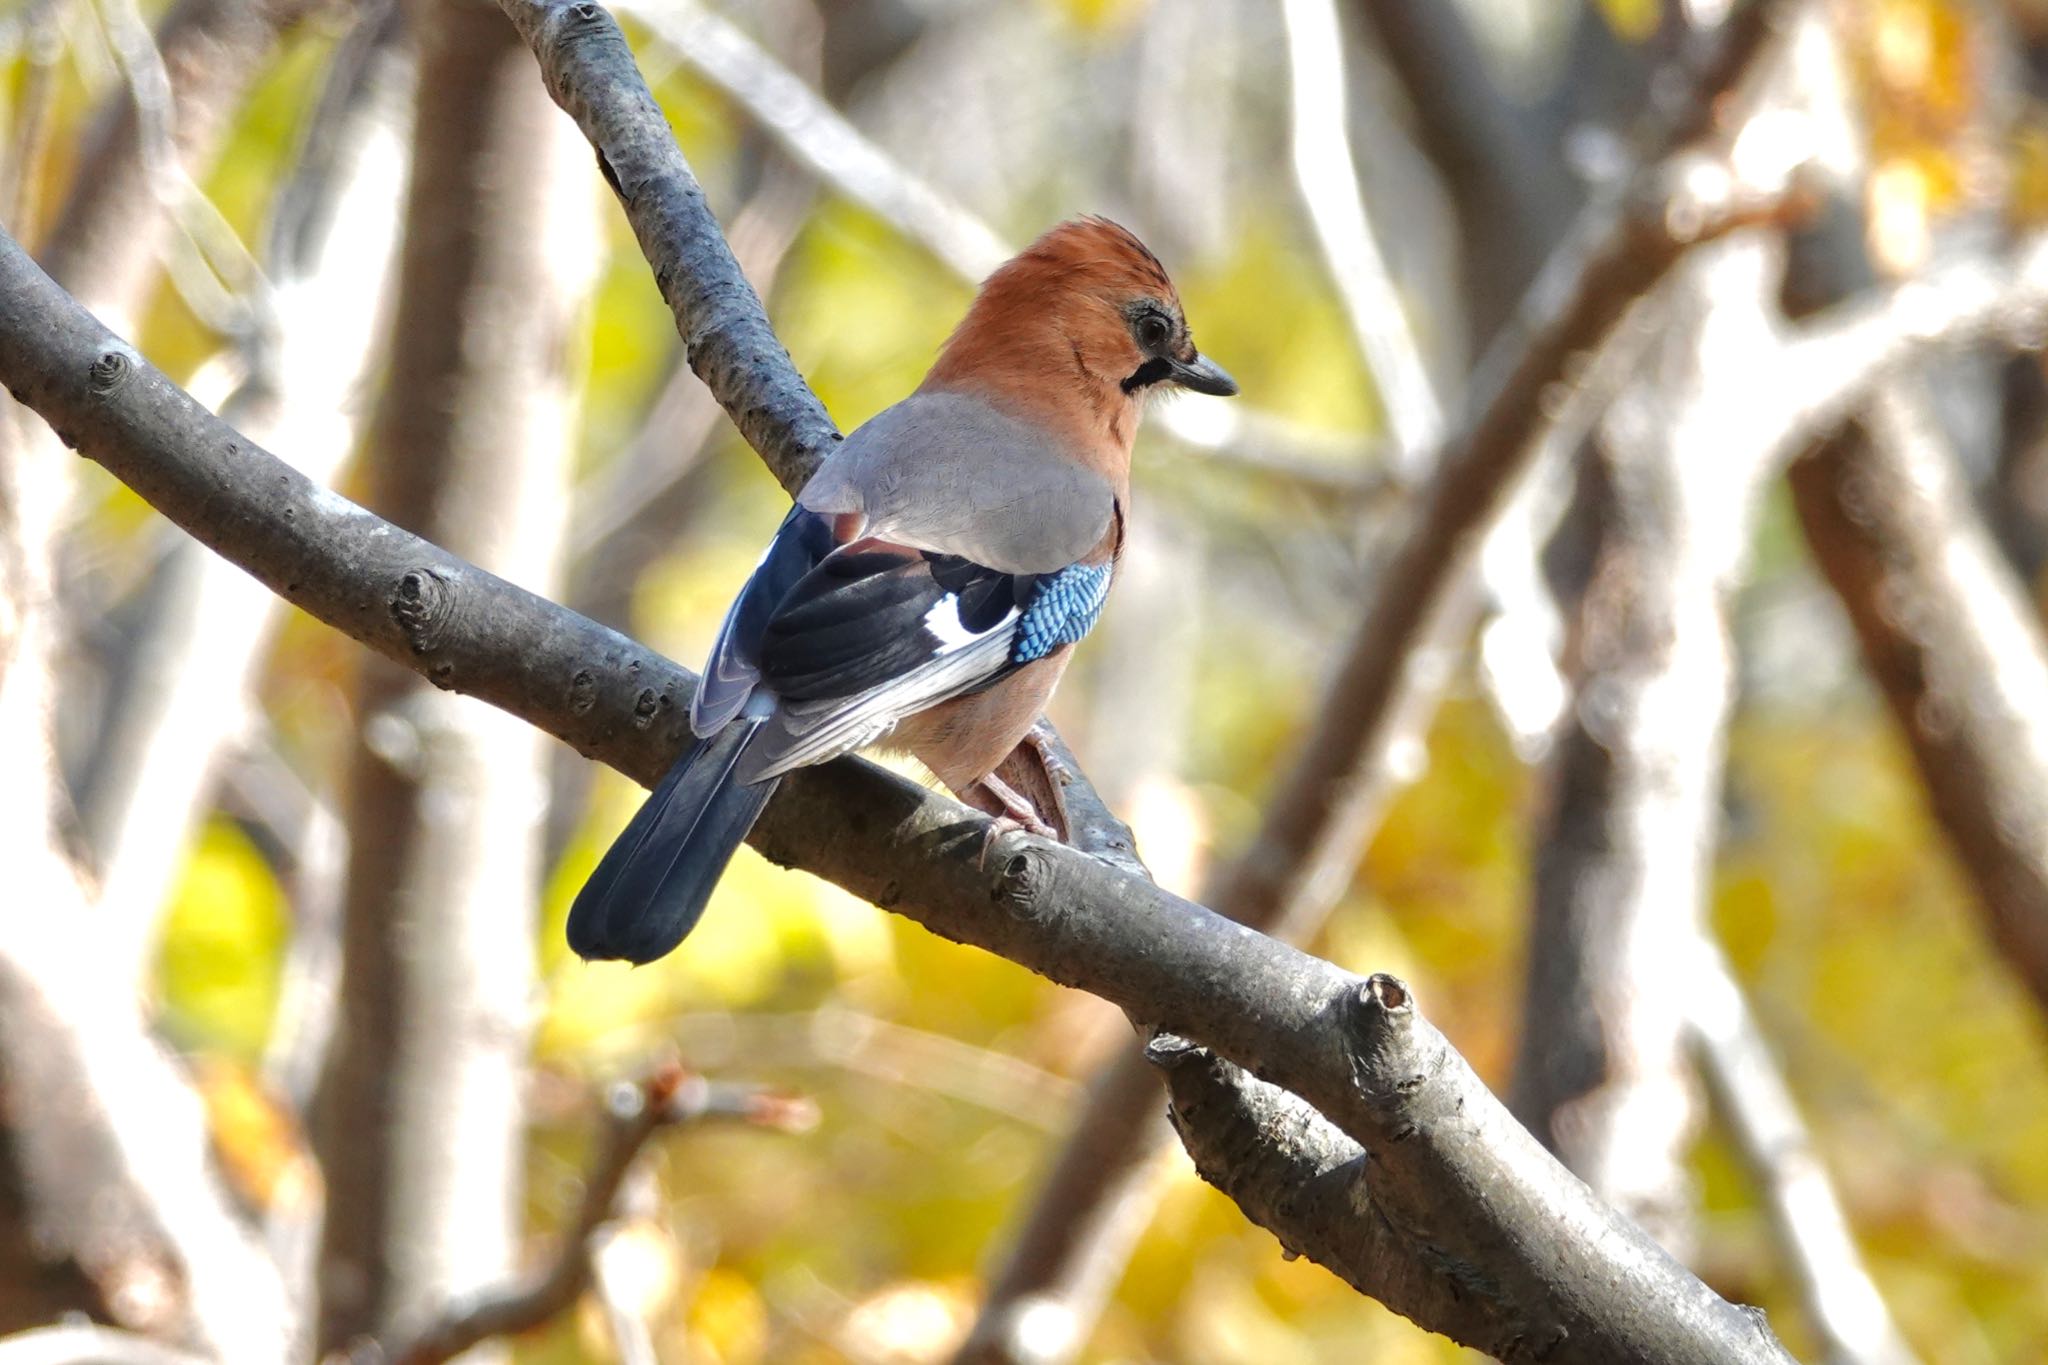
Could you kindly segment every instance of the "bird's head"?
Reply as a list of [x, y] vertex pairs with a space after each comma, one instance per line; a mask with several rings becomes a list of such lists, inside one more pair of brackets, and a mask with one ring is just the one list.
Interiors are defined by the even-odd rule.
[[993, 400], [1102, 437], [1127, 451], [1144, 401], [1167, 385], [1225, 397], [1237, 393], [1236, 381], [1195, 347], [1175, 288], [1159, 260], [1130, 231], [1104, 218], [1088, 217], [1057, 224], [984, 281], [966, 317], [948, 341], [926, 381], [926, 388], [981, 392]]

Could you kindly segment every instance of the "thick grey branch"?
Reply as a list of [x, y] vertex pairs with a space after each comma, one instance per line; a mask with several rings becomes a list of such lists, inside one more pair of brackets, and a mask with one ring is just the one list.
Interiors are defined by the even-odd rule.
[[[791, 777], [751, 837], [770, 859], [817, 873], [952, 940], [981, 946], [1198, 1042], [1311, 1102], [1385, 1164], [1378, 1202], [1449, 1269], [1423, 1323], [1510, 1359], [1712, 1361], [1783, 1360], [1782, 1353], [1750, 1313], [1721, 1301], [1542, 1153], [1391, 979], [1359, 980], [1073, 849], [1010, 835], [998, 844], [993, 873], [980, 865], [986, 820], [859, 760], [841, 760]], [[680, 747], [690, 675], [632, 642], [487, 574], [324, 491], [232, 431], [101, 327], [8, 241], [0, 245], [0, 379], [72, 444], [294, 602], [441, 685], [475, 693], [650, 784]], [[1527, 1326], [1515, 1339], [1497, 1334], [1498, 1307], [1477, 1311], [1475, 1284]]]
[[597, 150], [600, 169], [625, 211], [686, 345], [691, 368], [719, 398], [741, 432], [788, 491], [796, 492], [840, 436], [828, 414], [794, 367], [770, 325], [759, 297], [743, 275], [616, 23], [605, 9], [586, 0], [504, 0], [501, 6], [536, 53], [550, 94], [574, 118]]

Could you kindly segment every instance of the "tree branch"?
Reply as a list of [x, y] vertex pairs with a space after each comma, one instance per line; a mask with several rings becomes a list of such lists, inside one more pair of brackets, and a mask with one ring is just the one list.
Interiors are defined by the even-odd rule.
[[501, 6], [537, 55], [549, 93], [576, 121], [597, 151], [600, 171], [621, 202], [683, 338], [691, 368], [709, 387], [784, 488], [794, 495], [840, 437], [837, 428], [796, 369], [770, 326], [759, 297], [744, 277], [634, 60], [627, 42], [608, 12], [589, 0], [502, 0]]
[[1867, 669], [1888, 702], [1917, 766], [1929, 805], [1974, 886], [1990, 937], [2043, 1011], [2048, 1011], [2048, 731], [2048, 656], [2034, 612], [1976, 518], [1925, 408], [1926, 401], [1895, 392], [1878, 397], [1869, 410], [1795, 464], [1789, 477], [1810, 552], [1839, 598], [1860, 641]]
[[[692, 68], [728, 94], [771, 135], [791, 159], [925, 249], [966, 283], [975, 284], [1013, 250], [987, 223], [900, 164], [810, 87], [729, 21], [689, 1], [628, 0], [624, 7]], [[1246, 470], [1353, 498], [1382, 492], [1377, 458], [1356, 440], [1326, 435], [1235, 402], [1184, 394], [1149, 417], [1184, 446]]]
[[669, 1064], [639, 1083], [619, 1083], [607, 1093], [604, 1104], [606, 1127], [596, 1162], [583, 1178], [583, 1195], [575, 1215], [549, 1261], [531, 1275], [450, 1306], [446, 1314], [415, 1335], [385, 1349], [381, 1357], [395, 1365], [439, 1365], [492, 1337], [513, 1335], [538, 1327], [572, 1306], [593, 1283], [595, 1255], [625, 1179], [645, 1146], [662, 1131], [714, 1118], [737, 1119], [756, 1126], [794, 1133], [807, 1131], [816, 1124], [816, 1110], [809, 1102], [758, 1087], [713, 1082]]
[[[988, 821], [944, 798], [859, 760], [841, 760], [791, 776], [751, 837], [772, 861], [809, 870], [958, 942], [976, 944], [1198, 1042], [1307, 1099], [1356, 1140], [1385, 1154], [1378, 1206], [1432, 1247], [1438, 1289], [1423, 1324], [1513, 1360], [1549, 1348], [1557, 1361], [1638, 1358], [1705, 1363], [1785, 1358], [1755, 1317], [1720, 1300], [1559, 1167], [1514, 1122], [1390, 977], [1365, 983], [1076, 850], [1012, 834], [998, 841], [991, 871], [981, 857]], [[319, 488], [217, 420], [83, 312], [9, 240], [0, 246], [0, 378], [68, 441], [294, 602], [439, 684], [480, 695], [650, 784], [680, 748], [690, 675], [638, 645], [483, 572]], [[1520, 1324], [1512, 1336], [1498, 1330], [1504, 1313]]]
[[[1559, 434], [1584, 428], [1605, 390], [1591, 378], [1608, 371], [1622, 321], [1692, 247], [1780, 210], [1776, 189], [1745, 188], [1703, 169], [1715, 165], [1695, 118], [1678, 124], [1616, 201], [1589, 209], [1551, 270], [1551, 287], [1531, 292], [1508, 368], [1453, 434], [1418, 494], [1401, 538], [1384, 564], [1306, 736], [1268, 801], [1258, 834], [1206, 891], [1205, 900], [1244, 923], [1293, 941], [1321, 922], [1348, 885], [1358, 852], [1397, 781], [1394, 757], [1402, 740], [1423, 730], [1450, 669], [1446, 645], [1468, 629], [1473, 599], [1466, 584], [1479, 541], [1517, 481]], [[1144, 1167], [1142, 1154], [1118, 1147], [1153, 1129], [1143, 1116], [1156, 1097], [1155, 1081], [1136, 1054], [1125, 1054], [1100, 1077], [989, 1300], [962, 1360], [1058, 1359], [1077, 1342], [1048, 1352], [1025, 1348], [1023, 1314], [1072, 1297], [1082, 1271]], [[1751, 6], [1693, 99], [1701, 107], [1742, 82], [1771, 48], [1755, 35], [1772, 33], [1776, 5]], [[1701, 203], [1693, 187], [1719, 183], [1727, 198]]]
[[1761, 1197], [1779, 1247], [1815, 1335], [1824, 1343], [1828, 1365], [1913, 1365], [1914, 1357], [1863, 1262], [1845, 1213], [1769, 1045], [1720, 947], [1701, 941], [1686, 1009], [1686, 1031], [1715, 1109]]

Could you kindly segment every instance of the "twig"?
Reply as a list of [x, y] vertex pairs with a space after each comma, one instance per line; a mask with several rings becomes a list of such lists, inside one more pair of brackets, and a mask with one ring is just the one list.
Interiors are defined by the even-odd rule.
[[1292, 149], [1295, 177], [1355, 338], [1373, 376], [1394, 439], [1396, 475], [1404, 479], [1419, 478], [1440, 442], [1446, 418], [1441, 401], [1365, 207], [1349, 137], [1343, 45], [1334, 0], [1287, 0], [1283, 7], [1290, 74]]
[[732, 94], [793, 160], [933, 253], [954, 274], [973, 281], [985, 276], [1012, 253], [995, 230], [928, 184], [911, 175], [836, 112], [805, 81], [728, 22], [689, 0], [661, 0], [626, 6], [667, 47], [720, 88]]
[[193, 313], [216, 331], [236, 337], [250, 329], [251, 319], [267, 310], [268, 282], [238, 233], [187, 172], [180, 156], [170, 75], [155, 40], [133, 0], [94, 0], [105, 38], [128, 87], [140, 134], [139, 148], [145, 178], [165, 217], [180, 229], [169, 251], [169, 277]]
[[1991, 340], [2018, 349], [2038, 349], [2048, 331], [2048, 232], [2034, 232], [2003, 251], [1971, 253], [1935, 262], [1919, 275], [1892, 286], [1859, 295], [1806, 317], [1787, 339], [1779, 360], [1783, 392], [1796, 397], [1780, 421], [1771, 456], [1782, 465], [1849, 419], [1883, 377], [1900, 372], [1935, 348], [1953, 348]]
[[[155, 190], [148, 129], [125, 89], [96, 113], [66, 201], [47, 237], [42, 260], [50, 273], [92, 307], [113, 307], [123, 314], [133, 307], [158, 257], [170, 218]], [[309, 0], [181, 0], [166, 13], [150, 45], [168, 75], [165, 115], [176, 150], [175, 161], [186, 170], [203, 165], [222, 133], [229, 112], [273, 48], [281, 32], [298, 19]]]
[[1687, 1030], [1715, 1107], [1765, 1205], [1774, 1236], [1796, 1284], [1808, 1323], [1825, 1347], [1827, 1365], [1911, 1365], [1916, 1356], [1900, 1334], [1863, 1262], [1845, 1215], [1794, 1100], [1773, 1059], [1772, 1050], [1718, 946], [1702, 940], [1687, 997]]
[[1037, 1128], [1056, 1128], [1080, 1091], [1075, 1082], [1009, 1054], [979, 1047], [945, 1035], [916, 1029], [837, 1004], [799, 1013], [767, 1014], [754, 1011], [684, 1015], [665, 1022], [665, 1035], [697, 1064], [707, 1067], [833, 1068], [888, 1085], [923, 1090]]
[[581, 1204], [551, 1258], [543, 1267], [514, 1284], [480, 1294], [468, 1302], [452, 1305], [445, 1316], [382, 1354], [394, 1365], [438, 1365], [489, 1338], [520, 1333], [540, 1325], [569, 1308], [592, 1284], [594, 1247], [612, 1216], [620, 1188], [645, 1145], [663, 1130], [721, 1117], [783, 1132], [800, 1133], [816, 1125], [817, 1113], [809, 1101], [753, 1086], [715, 1083], [673, 1064], [658, 1069], [643, 1082], [615, 1084], [604, 1099], [606, 1129], [597, 1161], [584, 1178]]

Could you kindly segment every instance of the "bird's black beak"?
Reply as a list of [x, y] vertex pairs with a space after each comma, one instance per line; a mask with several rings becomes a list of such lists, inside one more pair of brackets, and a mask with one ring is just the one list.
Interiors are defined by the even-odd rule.
[[1235, 396], [1239, 391], [1239, 385], [1224, 369], [1212, 361], [1197, 354], [1191, 362], [1170, 361], [1169, 379], [1177, 385], [1196, 392], [1222, 397]]

